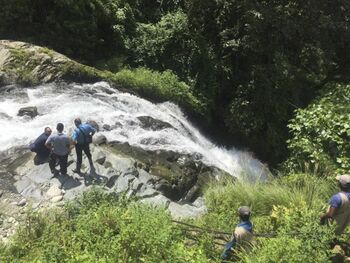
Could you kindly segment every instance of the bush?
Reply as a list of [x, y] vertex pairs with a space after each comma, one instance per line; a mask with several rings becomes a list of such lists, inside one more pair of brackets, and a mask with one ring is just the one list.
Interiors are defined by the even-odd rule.
[[113, 81], [115, 84], [124, 88], [134, 90], [142, 96], [157, 101], [171, 101], [177, 104], [187, 112], [191, 114], [191, 113], [203, 118], [207, 116], [206, 108], [204, 103], [194, 96], [190, 87], [190, 86], [179, 80], [177, 76], [168, 70], [161, 73], [144, 68], [140, 68], [133, 70], [123, 70], [115, 74]]
[[70, 204], [62, 210], [48, 210], [45, 214], [41, 213], [28, 214], [27, 223], [20, 228], [15, 237], [9, 245], [3, 246], [0, 252], [0, 259], [4, 258], [8, 262], [115, 262], [205, 262], [207, 259], [199, 246], [186, 247], [184, 237], [172, 224], [170, 215], [163, 210], [127, 201], [124, 197], [117, 200], [114, 196], [94, 191], [85, 194], [82, 198]]
[[[318, 262], [326, 262], [331, 255], [330, 246], [331, 242], [335, 236], [333, 227], [319, 226], [319, 214], [325, 210], [326, 203], [335, 190], [336, 183], [326, 178], [320, 178], [307, 174], [296, 174], [278, 178], [272, 178], [264, 183], [253, 183], [243, 179], [238, 181], [227, 181], [211, 184], [205, 192], [206, 203], [208, 207], [208, 213], [196, 221], [196, 224], [212, 229], [219, 229], [228, 232], [232, 232], [239, 220], [237, 212], [237, 208], [242, 205], [249, 205], [252, 210], [252, 219], [255, 233], [266, 233], [271, 234], [276, 233], [276, 237], [270, 238], [257, 238], [252, 251], [248, 253], [244, 251], [237, 253], [240, 262], [313, 262], [316, 257]], [[222, 252], [222, 247], [215, 251], [217, 256]], [[207, 245], [207, 256], [211, 255], [209, 245]], [[202, 241], [206, 238], [203, 234]], [[212, 244], [215, 239], [211, 239]]]
[[330, 227], [324, 227], [320, 226], [318, 221], [319, 215], [318, 211], [310, 209], [306, 203], [302, 202], [297, 206], [292, 206], [288, 208], [283, 206], [274, 206], [271, 217], [278, 234], [276, 238], [262, 240], [254, 249], [251, 255], [242, 255], [242, 260], [245, 262], [296, 262], [315, 262], [315, 258], [319, 262], [328, 262], [331, 255], [331, 244], [334, 238], [334, 228]]
[[283, 166], [289, 171], [312, 171], [317, 174], [321, 175], [323, 174], [327, 175], [335, 173], [342, 173], [350, 170], [350, 148], [349, 144], [350, 134], [350, 108], [349, 104], [350, 90], [350, 85], [344, 85], [334, 84], [329, 86], [327, 92], [325, 92], [306, 108], [297, 110], [295, 118], [291, 120], [288, 126], [293, 137], [288, 142], [288, 148], [290, 153], [289, 157]]

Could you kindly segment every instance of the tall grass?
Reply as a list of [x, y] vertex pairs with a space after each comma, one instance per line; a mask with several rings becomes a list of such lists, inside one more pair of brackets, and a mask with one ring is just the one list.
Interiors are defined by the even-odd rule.
[[251, 207], [254, 216], [259, 217], [270, 216], [273, 207], [279, 205], [287, 207], [296, 206], [304, 202], [310, 209], [316, 209], [321, 211], [323, 207], [327, 202], [331, 195], [336, 192], [336, 183], [327, 178], [319, 178], [305, 174], [298, 174], [285, 177], [275, 178], [263, 183], [250, 181], [243, 178], [235, 181], [229, 180], [213, 183], [209, 185], [205, 192], [205, 197], [209, 212], [204, 218], [203, 223], [222, 228], [231, 229], [237, 222], [237, 207], [244, 205]]

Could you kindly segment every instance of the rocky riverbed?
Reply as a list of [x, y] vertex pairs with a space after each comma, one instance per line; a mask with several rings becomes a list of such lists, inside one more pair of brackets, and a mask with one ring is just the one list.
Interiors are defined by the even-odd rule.
[[73, 199], [80, 194], [93, 188], [98, 188], [105, 191], [137, 198], [142, 202], [164, 207], [175, 218], [192, 218], [207, 212], [201, 193], [202, 186], [209, 180], [213, 180], [226, 174], [216, 168], [206, 166], [193, 156], [180, 154], [173, 152], [148, 152], [140, 148], [132, 147], [126, 143], [107, 142], [103, 135], [97, 135], [91, 147], [95, 169], [90, 169], [86, 158], [83, 159], [83, 176], [70, 172], [75, 166], [75, 154], [73, 150], [69, 157], [68, 176], [52, 177], [48, 164], [35, 166], [33, 162], [34, 154], [25, 148], [13, 148], [0, 155], [0, 238], [5, 241], [14, 234], [18, 225], [24, 218], [27, 211], [38, 210], [62, 206], [65, 201]]

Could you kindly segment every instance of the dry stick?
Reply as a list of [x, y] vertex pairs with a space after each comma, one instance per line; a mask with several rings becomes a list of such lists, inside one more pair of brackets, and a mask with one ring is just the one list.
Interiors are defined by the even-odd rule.
[[[222, 231], [205, 228], [194, 225], [179, 221], [175, 220], [172, 220], [173, 222], [178, 224], [183, 225], [194, 228], [196, 228], [192, 230], [194, 231], [201, 232], [206, 232], [214, 234], [224, 235], [228, 235], [230, 236], [233, 234], [229, 232], [224, 232]], [[274, 237], [278, 235], [275, 233], [254, 233], [254, 236], [259, 237]], [[194, 230], [197, 229], [199, 230]]]

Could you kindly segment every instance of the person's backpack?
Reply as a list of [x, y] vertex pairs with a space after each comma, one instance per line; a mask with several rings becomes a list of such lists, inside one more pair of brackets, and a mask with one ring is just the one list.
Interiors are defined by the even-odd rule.
[[92, 143], [92, 138], [93, 134], [85, 134], [82, 129], [78, 127], [78, 128], [83, 136], [84, 140], [84, 144], [88, 144]]

